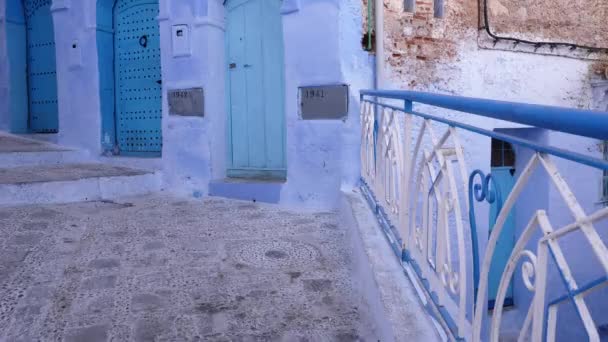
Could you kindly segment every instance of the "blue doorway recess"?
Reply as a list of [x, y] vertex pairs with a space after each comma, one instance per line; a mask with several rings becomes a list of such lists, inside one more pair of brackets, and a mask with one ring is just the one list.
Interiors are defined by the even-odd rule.
[[[513, 209], [509, 214], [498, 242], [491, 263], [489, 277], [489, 288], [488, 297], [490, 310], [494, 308], [497, 293], [502, 275], [513, 250], [515, 243], [515, 213]], [[500, 194], [502, 204], [512, 191], [515, 183], [515, 154], [512, 145], [500, 140], [492, 139], [491, 169], [491, 173]], [[499, 213], [497, 210], [498, 202], [493, 202], [490, 208], [490, 215], [489, 219], [490, 235]], [[511, 281], [505, 299], [505, 306], [514, 306], [513, 286]]]
[[97, 34], [100, 80], [100, 102], [102, 117], [102, 145], [104, 150], [126, 156], [159, 157], [162, 152], [162, 88], [160, 42], [160, 32], [157, 18], [159, 11], [158, 0], [97, 0]]
[[159, 11], [158, 1], [144, 0], [118, 0], [114, 7], [114, 50], [116, 122], [116, 138], [121, 155], [152, 156], [160, 155], [162, 150], [162, 135], [161, 130], [162, 108], [162, 89], [160, 45], [160, 32], [157, 18]]
[[226, 3], [227, 23], [226, 40], [227, 78], [228, 138], [228, 173], [228, 177], [286, 179], [284, 89], [284, 63], [282, 18], [280, 12], [281, 0], [233, 0]]
[[51, 10], [51, 0], [8, 0], [6, 5], [7, 49], [10, 68], [10, 99], [11, 131], [15, 133], [57, 133], [59, 129], [57, 91], [56, 58], [55, 42], [53, 20]]

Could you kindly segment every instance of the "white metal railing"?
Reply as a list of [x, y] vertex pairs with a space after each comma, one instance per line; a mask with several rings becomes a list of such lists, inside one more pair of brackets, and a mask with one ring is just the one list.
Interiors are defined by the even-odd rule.
[[[608, 250], [594, 224], [608, 216], [608, 209], [600, 208], [590, 215], [586, 213], [553, 161], [556, 156], [576, 163], [581, 166], [607, 170], [608, 166], [604, 161], [461, 123], [413, 111], [414, 102], [486, 116], [477, 108], [487, 100], [470, 99], [421, 93], [368, 91], [362, 93], [361, 114], [362, 136], [361, 152], [363, 188], [384, 224], [391, 226], [386, 232], [396, 231], [391, 241], [399, 241], [403, 263], [414, 270], [418, 281], [424, 286], [451, 338], [472, 341], [498, 341], [503, 331], [505, 296], [516, 272], [521, 273], [523, 285], [532, 293], [532, 301], [517, 303], [525, 313], [516, 340], [554, 341], [558, 331], [557, 318], [561, 303], [571, 301], [575, 307], [589, 341], [599, 341], [598, 322], [594, 321], [586, 296], [606, 283], [608, 272]], [[515, 244], [502, 275], [493, 312], [488, 315], [487, 298], [490, 268], [497, 244], [509, 215], [526, 187], [534, 186], [530, 183], [532, 173], [544, 172], [569, 210], [572, 220], [554, 228], [545, 208], [538, 207]], [[531, 150], [531, 157], [517, 178], [510, 194], [502, 199], [490, 174], [486, 176], [478, 170], [470, 174], [471, 158], [461, 136], [462, 132], [500, 139]], [[582, 284], [576, 280], [561, 243], [568, 236], [575, 233], [582, 234], [601, 267], [595, 280]], [[475, 201], [500, 202], [497, 218], [489, 237], [477, 231], [475, 221]], [[527, 111], [532, 115], [549, 110], [559, 122], [558, 108], [493, 102], [489, 101], [487, 111]], [[550, 259], [559, 273], [566, 294], [553, 300], [548, 298], [548, 283], [561, 280], [549, 277]], [[594, 138], [608, 135], [608, 120], [600, 118], [605, 128], [588, 133], [580, 134], [581, 127], [568, 126], [564, 131]], [[597, 119], [596, 112], [577, 111], [580, 120]], [[399, 107], [380, 102], [377, 97], [403, 101], [404, 106]], [[478, 240], [489, 239], [482, 254]], [[481, 176], [481, 183], [476, 183], [477, 176]], [[467, 139], [469, 145], [475, 140]]]

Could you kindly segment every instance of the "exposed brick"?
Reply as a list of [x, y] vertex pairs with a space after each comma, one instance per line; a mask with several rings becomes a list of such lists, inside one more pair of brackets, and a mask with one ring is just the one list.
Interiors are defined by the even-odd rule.
[[[445, 0], [444, 18], [434, 18], [434, 0], [416, 0], [415, 13], [405, 12], [403, 0], [384, 0], [385, 10], [385, 36], [386, 60], [391, 69], [391, 76], [405, 86], [416, 87], [425, 87], [443, 77], [450, 77], [442, 71], [448, 65], [456, 63], [459, 56], [459, 48], [465, 42], [475, 45], [480, 34], [486, 34], [478, 29], [483, 23], [480, 11], [480, 4], [484, 0]], [[490, 7], [492, 28], [496, 33], [536, 40], [564, 40], [588, 45], [608, 47], [608, 19], [608, 1], [601, 0], [539, 0], [531, 2], [527, 0], [488, 0]], [[591, 72], [599, 75], [603, 72], [599, 66]], [[365, 5], [368, 0], [362, 0]]]

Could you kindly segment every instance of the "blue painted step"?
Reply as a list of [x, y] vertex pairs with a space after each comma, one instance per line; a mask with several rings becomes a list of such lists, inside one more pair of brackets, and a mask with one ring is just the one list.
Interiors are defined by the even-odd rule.
[[284, 184], [283, 182], [277, 181], [233, 179], [225, 179], [221, 180], [211, 181], [209, 185], [209, 195], [211, 196], [222, 197], [241, 200], [271, 203], [279, 203], [280, 199], [281, 190]]

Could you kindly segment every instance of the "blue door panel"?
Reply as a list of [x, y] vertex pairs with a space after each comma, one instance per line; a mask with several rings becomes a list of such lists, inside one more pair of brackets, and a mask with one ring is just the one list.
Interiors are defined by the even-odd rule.
[[248, 149], [249, 161], [248, 165], [240, 165], [252, 168], [264, 168], [266, 156], [265, 145], [265, 140], [266, 134], [264, 104], [265, 100], [262, 85], [264, 84], [263, 53], [262, 49], [263, 33], [261, 1], [251, 1], [241, 7], [246, 11], [244, 17], [245, 34], [244, 38], [245, 58], [237, 64], [237, 73], [240, 70], [245, 73], [246, 81], [246, 90], [247, 98], [245, 99], [247, 108], [247, 141], [243, 141], [242, 146]]
[[6, 4], [6, 38], [9, 68], [9, 102], [10, 124], [10, 131], [14, 133], [28, 133], [28, 89], [27, 80], [28, 76], [27, 69], [27, 41], [26, 24], [25, 20], [22, 0], [8, 0]]
[[262, 24], [264, 29], [263, 59], [264, 77], [264, 92], [266, 100], [264, 104], [265, 120], [265, 131], [266, 139], [265, 143], [266, 155], [266, 167], [273, 169], [286, 169], [285, 146], [285, 141], [284, 86], [283, 35], [281, 34], [282, 30], [282, 16], [280, 15], [281, 1], [262, 1], [264, 17]]
[[99, 56], [100, 98], [100, 109], [102, 116], [102, 145], [105, 151], [111, 151], [115, 147], [116, 139], [116, 131], [114, 114], [115, 110], [114, 95], [115, 97], [113, 57], [113, 45], [114, 37], [112, 32], [97, 30], [97, 40], [99, 52]]
[[244, 72], [236, 72], [237, 62], [245, 59], [245, 45], [242, 38], [245, 34], [245, 10], [241, 7], [234, 9], [230, 9], [226, 35], [227, 53], [229, 63], [228, 80], [229, 89], [228, 94], [230, 99], [229, 104], [229, 127], [231, 139], [229, 143], [232, 150], [231, 163], [233, 167], [243, 165], [248, 165], [249, 161], [248, 150], [239, 144], [233, 144], [232, 141], [241, 139], [248, 140], [247, 121], [247, 103], [239, 98], [239, 94], [246, 96], [246, 76]]
[[58, 111], [55, 42], [53, 22], [51, 11], [51, 0], [24, 0], [24, 7], [27, 35], [27, 68], [29, 125], [32, 132], [47, 133], [58, 133]]
[[162, 133], [161, 129], [162, 109], [162, 94], [160, 48], [160, 33], [158, 23], [156, 19], [159, 11], [158, 1], [142, 0], [118, 0], [114, 9], [114, 25], [115, 29], [114, 42], [116, 121], [116, 138], [121, 154], [146, 155], [160, 155], [162, 148]]
[[100, 109], [102, 116], [102, 147], [104, 151], [113, 151], [116, 145], [115, 108], [114, 96], [115, 92], [114, 67], [114, 42], [113, 19], [113, 11], [115, 0], [97, 0], [97, 10], [96, 15], [97, 19], [96, 32], [99, 71]]
[[275, 0], [269, 1], [253, 0], [234, 0], [227, 3], [228, 19], [226, 40], [228, 83], [227, 88], [228, 94], [230, 163], [228, 176], [240, 176], [284, 178], [286, 166], [285, 159], [285, 143], [283, 53], [282, 22], [280, 12], [281, 1]]
[[[489, 290], [488, 294], [489, 304], [489, 308], [493, 308], [501, 278], [509, 258], [513, 250], [515, 242], [515, 219], [513, 210], [509, 215], [504, 225], [503, 230], [497, 244], [491, 263], [489, 277]], [[500, 191], [501, 196], [503, 203], [511, 192], [515, 183], [514, 177], [512, 174], [512, 167], [492, 167], [492, 175]], [[498, 215], [496, 202], [490, 207], [490, 230], [494, 225]], [[513, 305], [513, 287], [510, 283], [505, 300], [505, 305]]]

